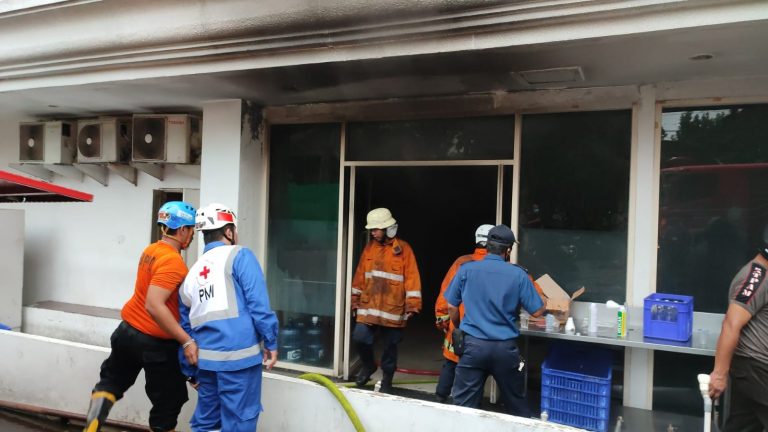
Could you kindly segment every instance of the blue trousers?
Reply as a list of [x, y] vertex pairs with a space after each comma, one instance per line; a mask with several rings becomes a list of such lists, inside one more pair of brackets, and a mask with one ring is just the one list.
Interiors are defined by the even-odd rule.
[[493, 376], [500, 388], [502, 398], [506, 411], [510, 414], [529, 418], [530, 412], [524, 394], [524, 372], [519, 370], [520, 355], [515, 340], [493, 341], [476, 338], [465, 333], [465, 349], [457, 366], [453, 392], [454, 404], [467, 407], [478, 408], [482, 398], [484, 383], [489, 375]]
[[451, 360], [447, 359], [444, 359], [444, 363], [441, 370], [435, 393], [438, 396], [445, 398], [449, 397], [454, 384], [457, 364]]
[[252, 367], [236, 371], [217, 371], [198, 370], [198, 402], [190, 424], [193, 432], [225, 431], [230, 432], [256, 432], [258, 418], [262, 408], [260, 401], [262, 376], [262, 368], [260, 364]]
[[394, 375], [397, 365], [397, 360], [398, 354], [397, 345], [402, 339], [403, 328], [386, 327], [377, 325], [368, 325], [360, 323], [356, 323], [353, 333], [353, 340], [357, 346], [361, 361], [364, 367], [369, 371], [376, 371], [373, 348], [375, 334], [378, 332], [383, 339], [384, 347], [381, 359], [381, 367], [384, 374], [390, 376]]

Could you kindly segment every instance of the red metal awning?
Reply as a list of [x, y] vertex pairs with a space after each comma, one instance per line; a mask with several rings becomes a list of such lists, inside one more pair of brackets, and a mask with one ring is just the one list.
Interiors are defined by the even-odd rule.
[[0, 202], [64, 202], [68, 201], [83, 202], [93, 202], [93, 195], [42, 181], [14, 174], [6, 171], [0, 170]]

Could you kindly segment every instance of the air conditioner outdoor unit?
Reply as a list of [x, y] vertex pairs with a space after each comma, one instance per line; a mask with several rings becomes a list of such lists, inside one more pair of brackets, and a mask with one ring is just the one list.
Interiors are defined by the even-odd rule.
[[132, 160], [136, 162], [159, 162], [179, 164], [198, 164], [201, 150], [201, 123], [199, 117], [188, 115], [166, 115], [138, 114], [133, 116], [133, 131]]
[[77, 160], [82, 163], [126, 163], [131, 161], [131, 137], [132, 131], [131, 118], [103, 117], [104, 118], [81, 120], [78, 123], [77, 150], [78, 151]]
[[72, 139], [73, 123], [62, 121], [50, 121], [48, 122], [36, 122], [20, 123], [19, 128], [20, 133], [19, 148], [19, 162], [26, 163], [61, 164], [70, 164], [74, 161], [76, 150]]

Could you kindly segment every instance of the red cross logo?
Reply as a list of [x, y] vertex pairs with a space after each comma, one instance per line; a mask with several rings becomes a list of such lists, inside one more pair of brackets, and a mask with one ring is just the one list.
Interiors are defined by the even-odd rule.
[[207, 280], [207, 277], [210, 272], [210, 269], [206, 266], [204, 266], [203, 270], [198, 274]]

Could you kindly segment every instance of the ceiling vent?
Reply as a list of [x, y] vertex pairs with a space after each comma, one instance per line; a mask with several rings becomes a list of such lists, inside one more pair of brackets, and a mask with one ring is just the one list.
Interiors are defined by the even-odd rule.
[[78, 135], [77, 140], [78, 162], [85, 163], [128, 163], [131, 159], [131, 135], [132, 131], [131, 118], [106, 117], [97, 119], [82, 120], [78, 122]]
[[48, 122], [39, 122], [19, 123], [19, 162], [26, 163], [59, 164], [71, 164], [74, 160], [76, 151], [72, 141], [73, 123], [60, 121], [52, 121]]
[[133, 115], [132, 160], [136, 162], [159, 162], [179, 164], [199, 164], [201, 149], [201, 123], [199, 117], [188, 115], [137, 115]]
[[548, 69], [534, 70], [524, 71], [513, 73], [515, 75], [525, 83], [532, 86], [543, 85], [571, 84], [572, 83], [583, 82], [585, 78], [581, 67], [577, 66], [571, 67], [564, 67]]

